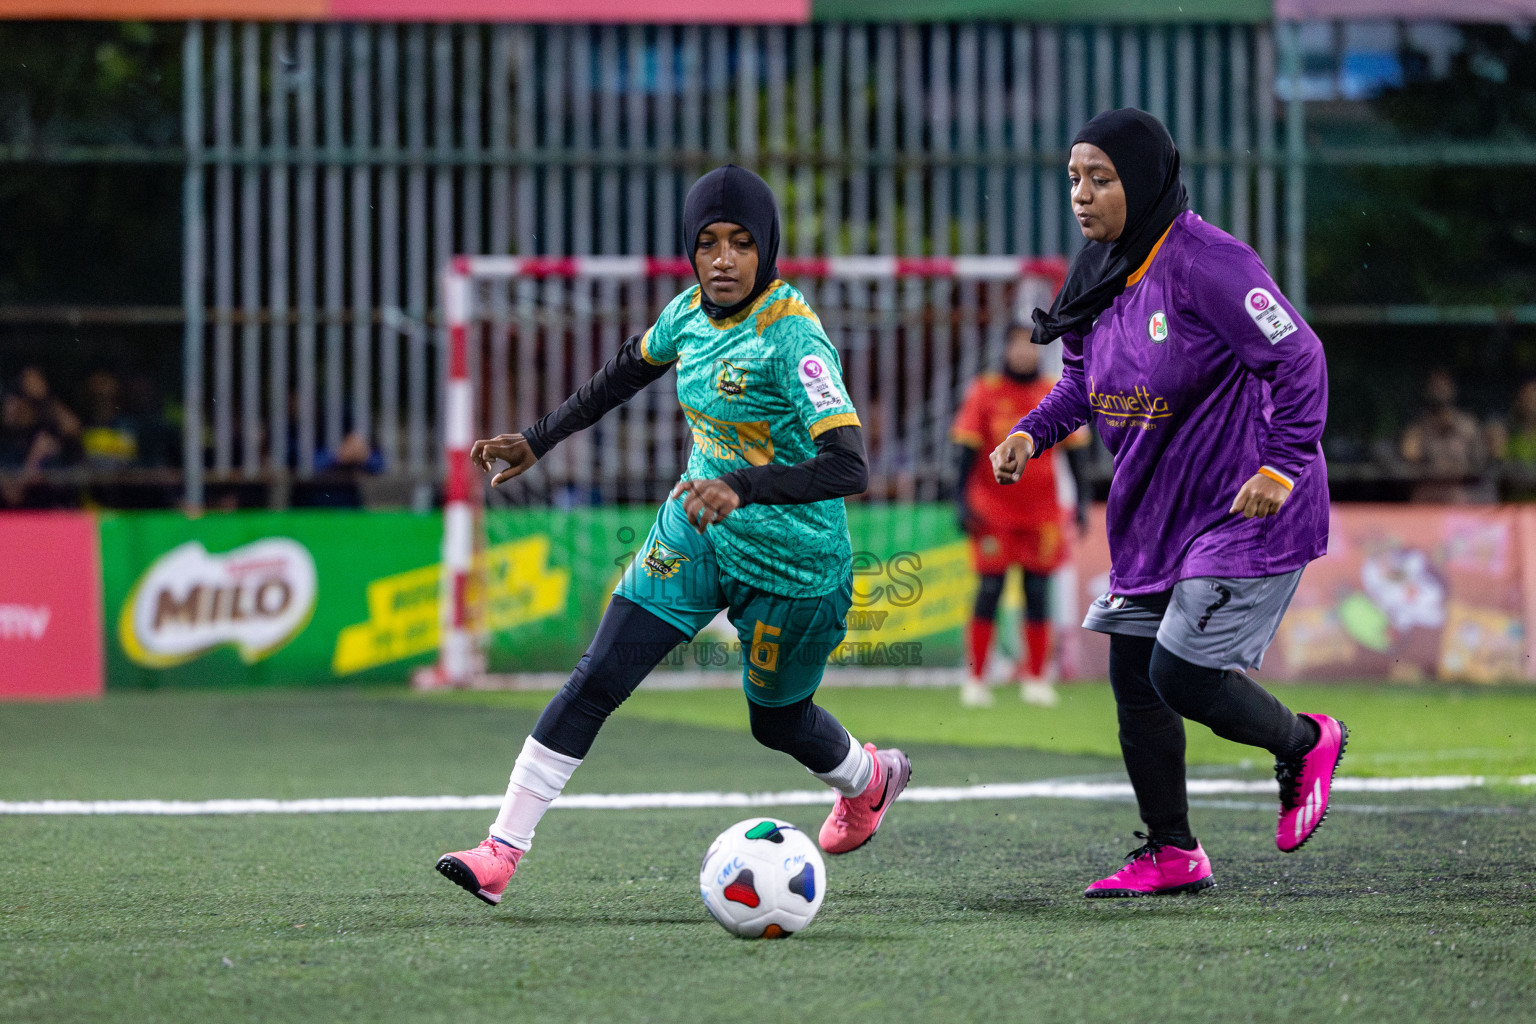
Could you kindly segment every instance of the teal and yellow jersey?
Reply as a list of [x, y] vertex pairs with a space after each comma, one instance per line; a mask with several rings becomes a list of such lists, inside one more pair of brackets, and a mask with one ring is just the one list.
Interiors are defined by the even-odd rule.
[[[801, 463], [815, 456], [815, 437], [832, 428], [860, 424], [842, 380], [839, 359], [819, 320], [797, 288], [775, 280], [749, 308], [724, 321], [712, 321], [700, 307], [698, 285], [671, 301], [642, 340], [642, 356], [655, 365], [676, 362], [678, 398], [692, 432], [693, 446], [683, 479], [709, 479], [750, 466]], [[765, 590], [793, 598], [831, 593], [844, 583], [850, 573], [851, 551], [842, 498], [798, 505], [747, 505], [707, 530], [722, 572]]]

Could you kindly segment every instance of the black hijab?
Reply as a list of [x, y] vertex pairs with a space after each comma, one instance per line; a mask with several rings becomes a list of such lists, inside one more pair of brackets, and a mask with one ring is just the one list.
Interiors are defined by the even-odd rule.
[[713, 320], [725, 319], [748, 307], [778, 276], [776, 260], [780, 239], [778, 213], [772, 191], [763, 179], [747, 169], [729, 163], [706, 174], [693, 185], [686, 198], [683, 215], [683, 248], [698, 279], [698, 269], [694, 256], [699, 235], [709, 224], [722, 221], [738, 224], [750, 233], [758, 250], [758, 267], [751, 292], [737, 303], [723, 308], [712, 302], [701, 286], [700, 297], [702, 309]]
[[1075, 329], [1085, 328], [1125, 290], [1126, 278], [1140, 267], [1174, 219], [1189, 207], [1188, 196], [1181, 178], [1179, 153], [1167, 129], [1155, 116], [1131, 107], [1097, 114], [1078, 132], [1072, 144], [1089, 143], [1103, 150], [1112, 162], [1126, 192], [1126, 225], [1113, 243], [1089, 242], [1074, 258], [1067, 277], [1049, 312], [1035, 309], [1032, 341], [1044, 345]]

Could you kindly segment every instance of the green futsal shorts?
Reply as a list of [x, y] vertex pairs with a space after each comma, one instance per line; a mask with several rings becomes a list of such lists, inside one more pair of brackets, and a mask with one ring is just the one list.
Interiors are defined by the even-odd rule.
[[739, 639], [743, 670], [743, 688], [749, 700], [764, 706], [783, 706], [813, 695], [821, 682], [827, 659], [845, 637], [852, 596], [851, 568], [838, 589], [826, 595], [796, 598], [775, 594], [733, 578], [720, 569], [707, 531], [701, 534], [687, 522], [681, 498], [665, 501], [650, 532], [615, 591], [683, 631], [691, 639], [725, 608]]

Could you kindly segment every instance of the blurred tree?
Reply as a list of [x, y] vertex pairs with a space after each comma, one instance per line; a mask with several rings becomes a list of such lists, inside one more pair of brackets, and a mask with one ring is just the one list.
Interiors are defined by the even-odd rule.
[[[0, 22], [0, 146], [13, 147], [0, 169], [0, 291], [0, 303], [158, 304], [178, 302], [180, 287], [180, 166], [174, 160], [180, 141], [181, 24]], [[55, 163], [46, 156], [51, 148], [84, 146], [168, 147], [172, 163]]]
[[[1466, 166], [1313, 167], [1308, 177], [1308, 288], [1313, 304], [1526, 304], [1536, 300], [1536, 191], [1528, 187], [1532, 166], [1498, 162], [1491, 153], [1487, 161]], [[1307, 113], [1312, 145], [1492, 145], [1536, 147], [1536, 36], [1501, 26], [1461, 26], [1464, 44], [1441, 76], [1430, 75], [1426, 58], [1410, 49], [1401, 52], [1405, 82], [1364, 103], [1313, 104]], [[1426, 369], [1437, 364], [1453, 369], [1469, 407], [1481, 416], [1500, 416], [1520, 381], [1536, 373], [1536, 329], [1510, 324], [1485, 327], [1446, 324], [1442, 326], [1337, 326], [1321, 330], [1329, 351], [1331, 390], [1329, 436], [1342, 456], [1360, 458], [1376, 443], [1395, 437], [1413, 413]]]
[[[1526, 186], [1531, 167], [1504, 165], [1491, 155], [1486, 163], [1469, 166], [1427, 167], [1316, 168], [1309, 177], [1309, 295], [1317, 303], [1527, 303], [1536, 295], [1536, 192]], [[1464, 45], [1444, 76], [1429, 76], [1423, 56], [1404, 50], [1405, 84], [1382, 93], [1369, 104], [1369, 112], [1383, 123], [1373, 128], [1383, 140], [1408, 145], [1485, 143], [1536, 147], [1536, 36], [1501, 25], [1463, 26]], [[1326, 141], [1358, 144], [1362, 111], [1323, 111], [1314, 128]]]
[[13, 145], [120, 144], [179, 146], [182, 24], [176, 23], [80, 23], [0, 22], [0, 141]]

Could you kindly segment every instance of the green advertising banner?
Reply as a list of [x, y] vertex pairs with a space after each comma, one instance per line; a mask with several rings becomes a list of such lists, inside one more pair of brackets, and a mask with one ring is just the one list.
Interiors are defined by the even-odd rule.
[[[117, 687], [240, 685], [316, 685], [336, 682], [405, 681], [415, 667], [432, 661], [438, 644], [441, 517], [398, 513], [235, 513], [194, 519], [163, 513], [105, 515], [100, 520], [108, 686]], [[494, 672], [565, 672], [580, 658], [621, 573], [643, 543], [656, 511], [651, 507], [489, 512], [472, 605], [486, 626], [488, 668]], [[975, 587], [967, 553], [947, 505], [898, 508], [854, 506], [848, 510], [854, 550], [855, 594], [847, 641], [832, 658], [839, 666], [884, 668], [958, 665], [961, 632]], [[722, 617], [665, 668], [725, 668], [737, 663], [734, 633]]]
[[100, 520], [108, 687], [324, 684], [343, 677], [360, 681], [404, 678], [406, 664], [427, 661], [436, 644], [436, 578], [420, 601], [433, 609], [431, 642], [418, 647], [419, 657], [339, 675], [333, 668], [339, 636], [347, 627], [370, 620], [369, 584], [377, 578], [424, 566], [435, 570], [441, 543], [441, 517], [405, 514], [293, 512], [216, 514], [194, 519], [173, 513], [107, 514]]
[[[504, 512], [489, 515], [487, 556], [485, 563], [486, 615], [491, 635], [487, 656], [491, 672], [568, 671], [584, 650], [620, 576], [642, 545], [656, 515], [653, 507]], [[855, 585], [847, 642], [832, 656], [835, 664], [854, 667], [912, 667], [911, 659], [921, 657], [924, 664], [952, 667], [960, 662], [962, 628], [969, 614], [975, 583], [966, 546], [955, 525], [952, 505], [896, 506], [850, 506]], [[681, 650], [664, 668], [724, 668], [737, 665], [736, 636], [723, 615], [700, 635], [691, 650]]]

